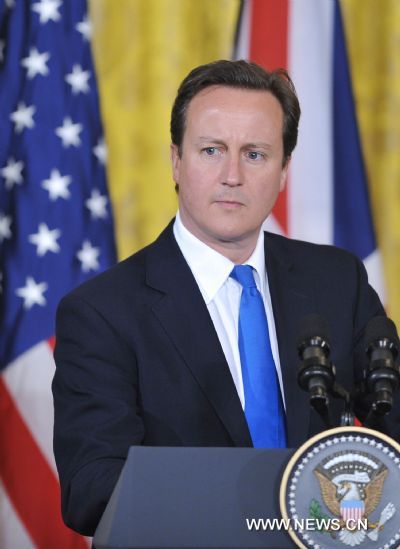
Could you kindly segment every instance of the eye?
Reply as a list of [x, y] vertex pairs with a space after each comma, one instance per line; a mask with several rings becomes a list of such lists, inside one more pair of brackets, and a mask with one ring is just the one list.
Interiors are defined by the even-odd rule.
[[217, 161], [221, 156], [223, 152], [222, 148], [218, 146], [208, 146], [201, 149], [201, 155], [207, 160]]
[[260, 160], [264, 158], [264, 154], [260, 152], [254, 151], [248, 151], [247, 153], [247, 157], [251, 160]]
[[202, 148], [202, 153], [203, 152], [208, 156], [214, 156], [217, 152], [217, 148], [215, 147], [207, 147], [203, 149]]

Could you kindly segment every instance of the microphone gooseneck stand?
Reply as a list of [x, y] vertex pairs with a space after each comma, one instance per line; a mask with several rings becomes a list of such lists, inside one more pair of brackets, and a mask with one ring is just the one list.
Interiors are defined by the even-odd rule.
[[335, 381], [336, 373], [335, 368], [330, 359], [329, 329], [326, 320], [315, 313], [304, 318], [301, 323], [298, 341], [298, 351], [301, 362], [299, 367], [298, 380], [300, 387], [310, 394], [310, 404], [322, 418], [327, 429], [334, 427], [329, 413], [329, 401], [330, 397], [342, 399], [344, 403], [344, 409], [341, 415], [340, 426], [353, 426], [355, 422], [352, 399], [350, 393]]
[[383, 416], [387, 415], [392, 409], [394, 401], [394, 395], [400, 384], [400, 367], [396, 360], [399, 350], [399, 341], [396, 328], [393, 322], [388, 318], [384, 316], [378, 316], [371, 319], [368, 324], [365, 331], [364, 344], [368, 360], [368, 364], [364, 371], [364, 378], [362, 386], [364, 393], [372, 395], [372, 403], [365, 421], [365, 426], [375, 426]]
[[394, 395], [400, 386], [400, 366], [396, 361], [399, 352], [400, 344], [395, 325], [391, 320], [384, 316], [373, 317], [369, 322], [365, 330], [364, 344], [368, 363], [363, 372], [363, 380], [355, 392], [351, 393], [336, 382], [336, 370], [330, 359], [329, 329], [326, 320], [317, 314], [306, 316], [302, 321], [299, 332], [298, 345], [298, 350], [300, 361], [298, 376], [298, 381], [301, 388], [309, 393], [310, 399], [310, 404], [322, 418], [327, 429], [334, 427], [329, 413], [329, 401], [331, 397], [343, 400], [344, 406], [340, 421], [340, 426], [355, 426], [354, 402], [357, 394], [364, 396], [370, 395], [370, 406], [364, 423], [366, 427], [379, 428], [382, 418], [390, 412], [393, 406]]

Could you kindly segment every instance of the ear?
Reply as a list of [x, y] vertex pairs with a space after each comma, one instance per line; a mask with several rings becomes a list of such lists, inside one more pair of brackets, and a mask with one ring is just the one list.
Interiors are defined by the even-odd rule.
[[285, 188], [287, 180], [288, 171], [291, 159], [291, 157], [289, 157], [282, 169], [280, 178], [280, 182], [279, 191], [282, 192]]
[[181, 159], [179, 154], [179, 150], [177, 145], [172, 143], [170, 146], [170, 153], [173, 179], [177, 185], [179, 185], [180, 173], [180, 165]]

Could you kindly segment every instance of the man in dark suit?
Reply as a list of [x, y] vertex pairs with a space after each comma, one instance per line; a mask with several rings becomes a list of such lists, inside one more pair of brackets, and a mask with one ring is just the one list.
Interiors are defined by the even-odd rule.
[[[307, 394], [299, 389], [297, 382], [298, 363], [296, 340], [299, 321], [309, 313], [319, 313], [328, 320], [331, 332], [332, 357], [337, 369], [337, 380], [349, 390], [361, 379], [365, 361], [362, 333], [372, 316], [385, 314], [378, 297], [369, 285], [363, 264], [349, 253], [330, 247], [298, 242], [264, 232], [260, 229], [285, 184], [290, 157], [296, 144], [300, 107], [291, 81], [283, 71], [268, 73], [253, 63], [221, 61], [194, 69], [182, 83], [173, 107], [171, 123], [173, 176], [178, 189], [179, 209], [177, 216], [154, 243], [72, 292], [60, 304], [57, 321], [56, 370], [53, 386], [55, 405], [54, 449], [61, 482], [63, 511], [66, 523], [82, 533], [92, 535], [110, 496], [131, 445], [184, 446], [253, 446], [254, 437], [245, 413], [247, 396], [241, 365], [243, 352], [237, 340], [242, 287], [231, 275], [235, 265], [250, 265], [268, 324], [266, 335], [285, 421], [286, 444], [294, 448], [323, 427], [316, 413], [311, 413]], [[332, 413], [337, 422], [340, 406], [333, 404]]]

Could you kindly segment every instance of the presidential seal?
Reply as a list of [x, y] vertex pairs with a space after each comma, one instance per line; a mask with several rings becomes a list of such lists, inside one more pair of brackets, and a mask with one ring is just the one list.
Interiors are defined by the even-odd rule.
[[354, 427], [342, 427], [323, 432], [309, 440], [294, 454], [286, 468], [282, 480], [280, 494], [280, 504], [282, 515], [290, 535], [298, 547], [320, 549], [358, 547], [363, 549], [376, 548], [388, 549], [400, 547], [400, 445], [385, 435], [369, 429]]

